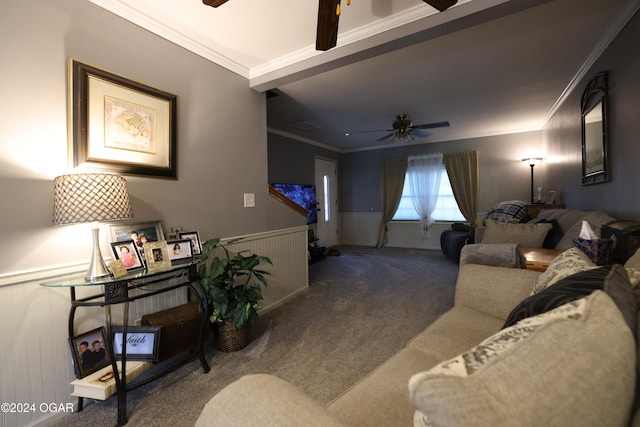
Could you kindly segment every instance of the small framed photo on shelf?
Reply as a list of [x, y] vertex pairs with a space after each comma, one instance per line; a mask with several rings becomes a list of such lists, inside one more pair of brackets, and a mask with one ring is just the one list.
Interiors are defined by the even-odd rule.
[[193, 252], [192, 247], [191, 240], [187, 239], [181, 239], [179, 240], [168, 240], [167, 243], [170, 258], [172, 265], [182, 264], [183, 263], [190, 262], [193, 258]]
[[132, 271], [144, 268], [144, 264], [138, 249], [134, 241], [130, 239], [125, 241], [115, 242], [111, 242], [112, 251], [116, 260], [121, 260], [123, 263], [127, 271]]
[[[161, 326], [128, 326], [126, 336], [126, 356], [127, 360], [145, 361], [158, 361], [159, 357], [159, 347]], [[123, 338], [124, 332], [122, 326], [112, 326], [113, 336], [113, 344], [114, 354], [117, 360], [121, 360], [123, 351]]]
[[82, 378], [111, 364], [110, 352], [108, 350], [104, 326], [69, 339], [74, 365], [74, 367], [77, 378]]
[[193, 256], [201, 255], [202, 251], [202, 247], [198, 231], [182, 231], [178, 233], [178, 239], [188, 239], [191, 241]]
[[166, 240], [154, 242], [146, 242], [143, 246], [147, 267], [147, 269], [151, 271], [169, 269], [171, 266], [171, 261]]

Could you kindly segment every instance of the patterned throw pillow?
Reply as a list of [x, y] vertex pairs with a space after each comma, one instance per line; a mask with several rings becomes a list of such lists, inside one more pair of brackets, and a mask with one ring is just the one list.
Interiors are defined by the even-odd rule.
[[527, 207], [528, 203], [520, 200], [510, 200], [501, 202], [493, 206], [483, 219], [482, 224], [486, 225], [486, 220], [491, 219], [497, 222], [508, 222], [514, 220], [518, 222], [528, 215], [528, 211]]
[[538, 293], [543, 289], [562, 279], [578, 272], [598, 268], [595, 264], [591, 262], [583, 252], [576, 248], [572, 248], [563, 252], [554, 259], [547, 268], [547, 270], [539, 276], [538, 281], [531, 293], [532, 295]]
[[441, 427], [455, 425], [478, 427], [491, 425], [514, 426], [552, 425], [557, 426], [569, 425], [596, 426], [604, 425], [624, 426], [632, 407], [635, 384], [635, 343], [616, 306], [604, 292], [596, 290], [589, 296], [575, 300], [541, 315], [524, 319], [512, 326], [498, 332], [467, 352], [411, 377], [409, 384], [411, 402], [415, 409], [414, 426], [427, 427]]

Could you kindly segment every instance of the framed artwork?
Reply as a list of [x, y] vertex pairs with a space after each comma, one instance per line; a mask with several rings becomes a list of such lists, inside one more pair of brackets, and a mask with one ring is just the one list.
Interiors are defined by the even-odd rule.
[[[127, 360], [158, 361], [159, 355], [159, 347], [161, 326], [128, 326], [126, 336], [126, 354]], [[112, 326], [113, 336], [113, 344], [114, 354], [117, 360], [122, 360], [123, 340], [124, 331], [121, 326]]]
[[115, 259], [122, 261], [127, 271], [132, 271], [144, 268], [144, 264], [135, 242], [131, 239], [123, 241], [111, 242], [111, 246]]
[[201, 255], [202, 251], [202, 247], [201, 242], [198, 231], [182, 231], [178, 233], [178, 239], [189, 239], [192, 244], [192, 248], [193, 256]]
[[179, 239], [177, 240], [168, 240], [167, 243], [170, 258], [172, 265], [175, 265], [191, 261], [193, 258], [193, 253], [191, 240], [187, 239]]
[[177, 174], [176, 118], [177, 112], [176, 102], [177, 96], [95, 67], [70, 59], [69, 63], [70, 113], [70, 153], [72, 166], [123, 174], [176, 178]]
[[167, 243], [168, 242], [164, 241], [149, 242], [144, 244], [143, 248], [145, 255], [147, 267], [148, 270], [161, 270], [168, 269], [172, 266]]
[[101, 327], [69, 339], [74, 365], [74, 367], [77, 378], [82, 378], [96, 371], [108, 366], [112, 363], [108, 349], [108, 344], [105, 338], [105, 328]]

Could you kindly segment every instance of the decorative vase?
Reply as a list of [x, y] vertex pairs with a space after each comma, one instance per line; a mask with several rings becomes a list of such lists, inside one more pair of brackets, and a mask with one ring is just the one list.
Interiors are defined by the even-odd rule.
[[215, 332], [216, 346], [221, 352], [233, 352], [238, 351], [246, 347], [250, 341], [250, 330], [251, 322], [249, 321], [245, 322], [240, 328], [236, 328], [232, 317], [229, 319], [224, 319], [223, 322], [216, 324]]

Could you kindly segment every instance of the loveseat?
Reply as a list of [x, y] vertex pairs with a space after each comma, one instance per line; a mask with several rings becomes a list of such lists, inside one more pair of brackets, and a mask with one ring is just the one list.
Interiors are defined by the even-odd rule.
[[470, 264], [461, 266], [457, 280], [454, 306], [409, 342], [405, 347], [327, 406], [313, 400], [298, 388], [274, 376], [264, 374], [248, 375], [226, 387], [206, 404], [197, 421], [196, 426], [409, 426], [561, 426], [627, 426], [632, 419], [636, 386], [637, 353], [636, 349], [637, 307], [628, 273], [640, 268], [640, 254], [636, 254], [623, 266], [597, 267], [575, 249], [569, 249], [543, 273], [520, 269]]

